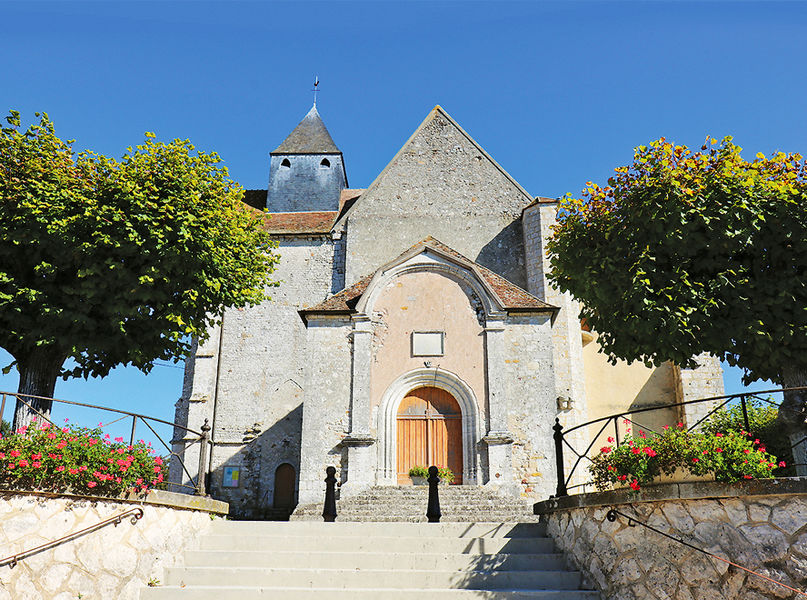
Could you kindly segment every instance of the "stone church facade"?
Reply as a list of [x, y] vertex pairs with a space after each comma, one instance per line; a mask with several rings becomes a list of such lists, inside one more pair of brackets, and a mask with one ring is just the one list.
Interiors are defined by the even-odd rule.
[[[175, 408], [178, 422], [198, 431], [206, 418], [212, 426], [210, 493], [230, 503], [233, 515], [259, 517], [296, 505], [322, 501], [325, 466], [336, 466], [341, 495], [359, 494], [370, 486], [407, 484], [407, 469], [415, 464], [449, 466], [461, 485], [483, 486], [531, 500], [548, 498], [556, 484], [551, 430], [557, 416], [565, 426], [641, 406], [722, 394], [722, 375], [718, 361], [701, 356], [699, 369], [685, 370], [669, 365], [652, 370], [640, 365], [609, 365], [597, 350], [596, 335], [581, 329], [575, 302], [548, 285], [545, 247], [558, 206], [555, 200], [531, 196], [441, 108], [436, 106], [367, 189], [349, 189], [344, 159], [314, 107], [279, 147], [270, 154], [268, 190], [249, 190], [244, 201], [269, 213], [267, 226], [279, 243], [280, 263], [271, 300], [253, 308], [226, 310], [221, 323], [187, 361], [183, 393]], [[187, 465], [195, 465], [197, 449], [177, 430], [173, 447]], [[172, 482], [188, 479], [172, 462]]]

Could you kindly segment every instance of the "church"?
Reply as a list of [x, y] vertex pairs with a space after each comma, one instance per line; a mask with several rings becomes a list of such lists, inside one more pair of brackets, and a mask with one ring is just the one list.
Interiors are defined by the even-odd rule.
[[[255, 307], [228, 310], [205, 342], [196, 344], [186, 364], [183, 392], [176, 406], [176, 422], [198, 431], [206, 418], [212, 427], [209, 490], [212, 496], [230, 503], [232, 516], [259, 518], [322, 501], [326, 466], [336, 466], [340, 497], [357, 495], [371, 487], [411, 485], [410, 467], [435, 465], [451, 469], [457, 486], [484, 486], [501, 494], [533, 502], [552, 495], [556, 481], [552, 429], [556, 417], [566, 427], [620, 411], [723, 394], [720, 363], [710, 356], [698, 357], [699, 368], [683, 369], [671, 364], [652, 369], [638, 363], [611, 365], [597, 349], [596, 333], [582, 328], [575, 302], [548, 284], [546, 246], [559, 207], [556, 200], [528, 194], [440, 105], [432, 109], [366, 190], [349, 188], [346, 162], [315, 106], [270, 155], [267, 190], [247, 190], [244, 201], [267, 215], [266, 226], [277, 241], [281, 260], [274, 277], [282, 283], [270, 291], [272, 300]], [[198, 448], [176, 430], [173, 450], [188, 466], [198, 464]], [[171, 481], [181, 483], [190, 477], [172, 462]]]

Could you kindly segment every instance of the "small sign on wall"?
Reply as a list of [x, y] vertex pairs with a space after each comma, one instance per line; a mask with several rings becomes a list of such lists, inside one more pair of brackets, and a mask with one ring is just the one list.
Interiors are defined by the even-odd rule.
[[240, 475], [240, 467], [226, 466], [223, 470], [223, 476], [222, 487], [227, 488], [235, 488], [239, 487]]
[[444, 332], [419, 332], [413, 331], [411, 335], [411, 340], [412, 356], [444, 356]]

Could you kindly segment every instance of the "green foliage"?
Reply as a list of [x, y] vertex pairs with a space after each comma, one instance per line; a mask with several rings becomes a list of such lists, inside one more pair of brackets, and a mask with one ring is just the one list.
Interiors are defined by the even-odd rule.
[[[420, 465], [412, 466], [407, 474], [411, 477], [417, 477], [428, 478], [429, 476], [428, 468]], [[438, 477], [450, 484], [455, 480], [455, 476], [451, 469], [447, 467], [438, 467]]]
[[39, 425], [35, 422], [30, 426], [21, 428], [12, 435], [0, 438], [0, 485], [6, 488], [66, 492], [114, 497], [130, 491], [143, 494], [163, 481], [165, 466], [162, 458], [153, 456], [151, 448], [142, 441], [132, 445], [126, 445], [120, 437], [111, 442], [101, 429], [89, 429], [71, 425], [61, 428], [45, 423]]
[[613, 445], [613, 438], [608, 438], [610, 444], [602, 448], [589, 467], [596, 487], [602, 491], [614, 485], [628, 485], [636, 491], [663, 473], [669, 475], [679, 470], [696, 476], [711, 475], [718, 481], [729, 482], [746, 479], [768, 478], [776, 468], [785, 466], [784, 461], [777, 464], [777, 458], [768, 452], [759, 440], [752, 439], [747, 433], [734, 431], [709, 433], [693, 433], [685, 431], [680, 423], [675, 427], [666, 427], [661, 435], [648, 435], [642, 431], [636, 436], [629, 435], [619, 445]]
[[753, 161], [744, 161], [729, 136], [720, 143], [709, 139], [699, 152], [661, 140], [636, 148], [633, 164], [618, 169], [605, 188], [590, 182], [580, 198], [566, 197], [549, 247], [553, 283], [582, 302], [581, 316], [599, 333], [598, 341], [611, 360], [642, 361], [651, 366], [670, 361], [683, 366], [694, 366], [693, 357], [706, 351], [744, 369], [745, 382], [761, 378], [794, 385], [802, 376], [790, 377], [789, 370], [797, 371], [807, 353], [807, 280], [802, 276], [807, 259], [807, 165], [801, 155], [778, 153], [769, 158], [759, 153]]
[[428, 470], [426, 467], [420, 465], [416, 465], [411, 467], [408, 473], [409, 477], [417, 477], [428, 478], [429, 475]]
[[[751, 399], [746, 404], [749, 428], [746, 430], [741, 404], [737, 403], [714, 413], [704, 425], [704, 431], [711, 434], [724, 433], [731, 431], [740, 433], [747, 432], [751, 438], [759, 439], [762, 446], [767, 448], [769, 452], [780, 458], [791, 456], [790, 440], [783, 431], [778, 420], [778, 408], [774, 405]], [[775, 475], [779, 477], [796, 476], [795, 468], [792, 464], [787, 465], [776, 469]]]
[[22, 371], [50, 365], [54, 381], [67, 357], [74, 359], [77, 366], [62, 376], [105, 376], [116, 364], [132, 365], [148, 373], [155, 361], [177, 359], [188, 355], [191, 337], [203, 338], [225, 308], [259, 303], [266, 298], [266, 287], [274, 284], [269, 277], [278, 259], [258, 212], [242, 204], [243, 189], [230, 180], [216, 153], [195, 152], [189, 141], [157, 142], [149, 132], [143, 144], [129, 149], [119, 161], [89, 151], [75, 155], [70, 142], [59, 139], [47, 114], [38, 115], [39, 123], [21, 131], [19, 113], [12, 111], [0, 136], [0, 295], [0, 343], [14, 358]]

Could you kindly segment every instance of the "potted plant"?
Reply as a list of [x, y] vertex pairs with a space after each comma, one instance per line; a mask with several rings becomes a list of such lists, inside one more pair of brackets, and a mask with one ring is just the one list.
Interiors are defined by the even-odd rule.
[[[408, 475], [410, 476], [413, 485], [428, 485], [428, 479], [429, 475], [428, 468], [420, 465], [416, 465], [409, 469]], [[440, 485], [447, 485], [453, 482], [455, 478], [455, 476], [449, 467], [438, 467], [438, 476], [440, 480]]]

